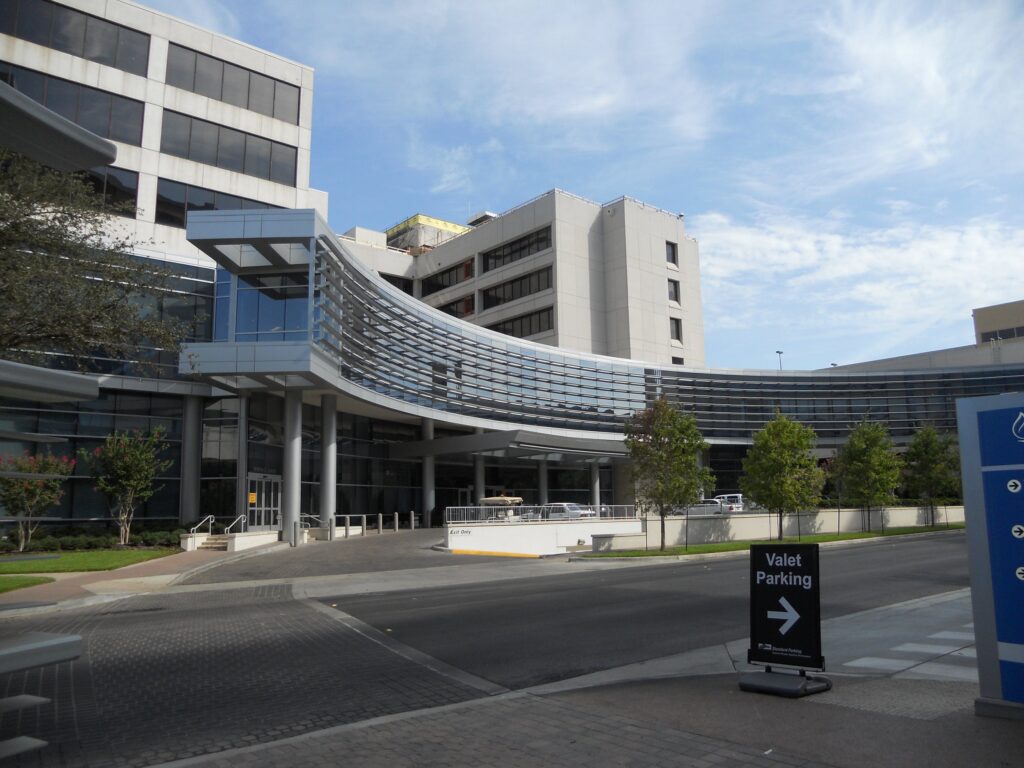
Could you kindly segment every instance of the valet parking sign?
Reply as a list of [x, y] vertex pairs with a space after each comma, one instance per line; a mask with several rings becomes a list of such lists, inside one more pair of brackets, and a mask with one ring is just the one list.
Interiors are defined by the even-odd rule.
[[750, 552], [750, 627], [751, 635], [748, 663], [782, 666], [814, 670], [824, 670], [824, 659], [821, 652], [818, 544], [773, 545], [751, 545]]

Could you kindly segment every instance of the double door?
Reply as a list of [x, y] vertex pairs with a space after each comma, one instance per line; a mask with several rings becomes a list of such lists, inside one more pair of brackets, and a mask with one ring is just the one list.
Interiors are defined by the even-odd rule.
[[281, 476], [250, 473], [248, 477], [248, 530], [280, 530], [281, 494]]

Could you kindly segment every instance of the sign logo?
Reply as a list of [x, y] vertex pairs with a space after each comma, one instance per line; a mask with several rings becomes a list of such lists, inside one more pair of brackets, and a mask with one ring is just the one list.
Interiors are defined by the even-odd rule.
[[1011, 429], [1013, 435], [1019, 442], [1024, 443], [1024, 411], [1018, 413]]

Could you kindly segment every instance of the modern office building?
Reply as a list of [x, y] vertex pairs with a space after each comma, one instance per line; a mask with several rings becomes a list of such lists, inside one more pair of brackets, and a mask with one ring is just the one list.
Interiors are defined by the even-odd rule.
[[[736, 488], [740, 461], [755, 432], [778, 410], [816, 429], [824, 456], [841, 443], [861, 419], [884, 420], [899, 443], [923, 423], [955, 429], [955, 398], [1024, 389], [1024, 358], [1006, 352], [997, 360], [987, 345], [820, 371], [713, 370], [705, 367], [697, 246], [685, 233], [682, 218], [625, 197], [602, 206], [555, 189], [502, 215], [484, 214], [462, 226], [418, 215], [382, 234], [357, 227], [339, 237], [325, 221], [326, 195], [309, 188], [312, 70], [122, 0], [52, 3], [45, 0], [3, 0], [0, 21], [0, 78], [37, 102], [114, 141], [118, 159], [91, 174], [110, 195], [136, 201], [139, 213], [118, 223], [143, 243], [138, 255], [175, 266], [178, 282], [153, 298], [153, 310], [188, 318], [199, 312], [210, 318], [176, 359], [159, 358], [160, 374], [143, 374], [123, 361], [97, 361], [99, 397], [73, 404], [0, 399], [0, 431], [67, 438], [53, 450], [89, 449], [112, 430], [167, 428], [176, 461], [141, 517], [191, 521], [211, 513], [226, 519], [245, 513], [253, 525], [289, 524], [303, 514], [318, 516], [439, 509], [505, 490], [535, 500], [629, 503], [632, 496], [622, 439], [625, 420], [660, 396], [694, 414], [711, 447], [710, 460], [722, 490]], [[103, 518], [107, 508], [85, 477], [70, 482], [60, 517]], [[0, 436], [0, 451], [36, 450], [35, 443]]]

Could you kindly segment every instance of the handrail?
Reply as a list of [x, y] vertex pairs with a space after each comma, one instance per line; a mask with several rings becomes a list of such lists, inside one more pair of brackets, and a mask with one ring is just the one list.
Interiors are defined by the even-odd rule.
[[224, 532], [225, 534], [230, 533], [231, 529], [240, 521], [243, 521], [242, 532], [244, 532], [247, 527], [247, 514], [241, 514], [229, 525], [225, 528]]
[[209, 535], [212, 536], [212, 526], [215, 519], [214, 515], [208, 515], [197, 523], [190, 531], [193, 549], [195, 548], [195, 540], [198, 529], [205, 523], [209, 522]]
[[316, 522], [318, 528], [320, 520], [320, 517], [311, 513], [301, 513], [300, 516], [300, 526], [305, 528], [309, 528], [314, 527], [308, 522], [310, 519]]

